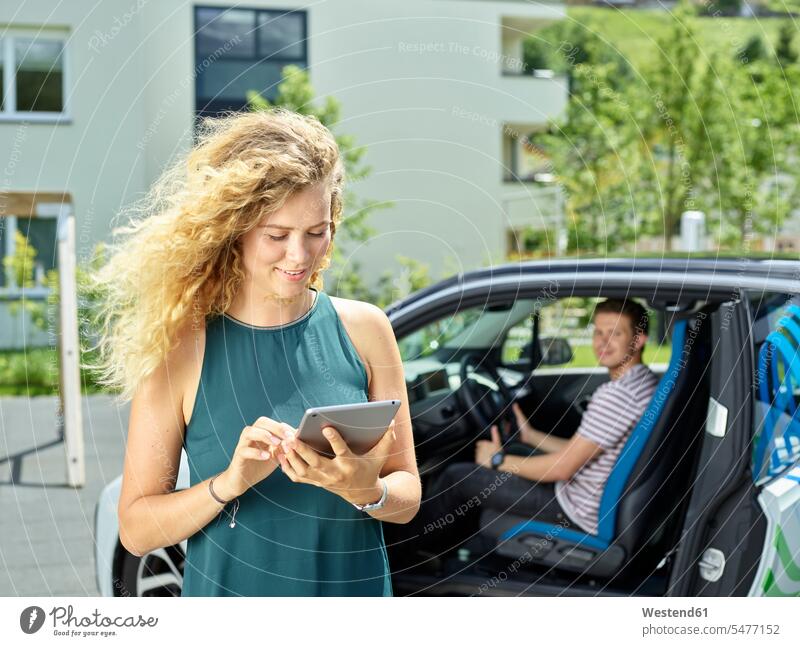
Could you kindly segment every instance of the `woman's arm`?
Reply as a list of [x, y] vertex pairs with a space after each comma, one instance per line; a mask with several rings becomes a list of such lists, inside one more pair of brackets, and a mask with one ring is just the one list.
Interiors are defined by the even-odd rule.
[[[184, 426], [182, 407], [183, 391], [179, 365], [188, 353], [180, 352], [176, 348], [171, 357], [145, 379], [132, 400], [128, 429], [122, 485], [118, 509], [120, 539], [124, 547], [134, 555], [141, 556], [155, 549], [176, 544], [194, 534], [211, 521], [224, 507], [209, 494], [207, 480], [181, 492], [174, 492], [178, 473]], [[227, 500], [223, 487], [214, 487], [218, 496]], [[187, 343], [179, 346], [185, 351]]]
[[[401, 356], [391, 324], [385, 313], [378, 306], [356, 301], [348, 301], [352, 308], [341, 308], [348, 310], [341, 318], [367, 370], [369, 382], [369, 400], [399, 399], [402, 403], [395, 418], [395, 431], [396, 437], [387, 460], [378, 475], [386, 482], [388, 490], [387, 501], [382, 509], [365, 512], [382, 521], [404, 524], [408, 522], [418, 513], [421, 497], [421, 485], [416, 461], [406, 384]], [[363, 503], [372, 502], [380, 497], [382, 490], [378, 488], [373, 492], [365, 492]]]
[[[173, 351], [166, 361], [143, 382], [132, 401], [129, 423], [122, 484], [118, 508], [120, 539], [124, 547], [134, 555], [141, 556], [157, 548], [175, 545], [199, 531], [218, 515], [224, 506], [210, 495], [207, 480], [175, 493], [185, 426], [182, 405], [185, 380], [183, 371], [197, 359], [193, 351], [194, 343], [182, 342]], [[214, 480], [214, 491], [221, 500], [231, 500], [237, 494], [229, 490], [224, 476]], [[272, 471], [279, 465], [271, 458], [265, 465], [270, 461]]]

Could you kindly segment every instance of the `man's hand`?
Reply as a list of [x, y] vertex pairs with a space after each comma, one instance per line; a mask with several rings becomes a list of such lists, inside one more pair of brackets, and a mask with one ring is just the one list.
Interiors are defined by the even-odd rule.
[[479, 465], [491, 468], [491, 457], [502, 448], [498, 427], [494, 424], [491, 428], [491, 440], [480, 440], [476, 443], [475, 450], [475, 462]]
[[512, 410], [516, 419], [520, 434], [520, 440], [524, 443], [535, 448], [539, 445], [535, 436], [535, 431], [524, 414], [517, 402], [512, 402]]

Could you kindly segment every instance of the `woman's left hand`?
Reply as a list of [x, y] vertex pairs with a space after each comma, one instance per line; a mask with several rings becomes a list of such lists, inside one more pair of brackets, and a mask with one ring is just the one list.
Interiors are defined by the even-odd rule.
[[323, 428], [323, 433], [330, 443], [334, 453], [333, 459], [323, 456], [310, 446], [292, 435], [283, 439], [282, 443], [283, 453], [277, 456], [284, 473], [294, 482], [306, 483], [322, 487], [340, 496], [351, 503], [364, 504], [377, 501], [383, 492], [379, 479], [380, 472], [389, 455], [396, 437], [394, 429], [395, 424], [393, 420], [378, 443], [367, 452], [361, 455], [353, 453], [336, 429], [330, 426]]

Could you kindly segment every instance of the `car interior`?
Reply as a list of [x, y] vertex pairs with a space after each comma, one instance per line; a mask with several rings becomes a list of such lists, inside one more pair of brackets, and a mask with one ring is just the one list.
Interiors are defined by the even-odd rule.
[[[455, 551], [433, 555], [419, 555], [419, 571], [440, 578], [469, 567], [497, 572], [504, 563], [514, 562], [517, 580], [544, 581], [558, 589], [584, 587], [624, 593], [658, 594], [667, 581], [670, 551], [677, 540], [689, 495], [708, 407], [711, 351], [711, 313], [719, 304], [650, 293], [637, 299], [650, 312], [650, 330], [644, 360], [659, 377], [659, 385], [643, 416], [631, 432], [602, 493], [598, 535], [588, 534], [576, 527], [555, 526], [484, 505], [480, 510], [480, 533]], [[405, 368], [418, 462], [424, 490], [427, 482], [452, 462], [473, 462], [476, 440], [489, 437], [489, 427], [498, 421], [506, 447], [520, 446], [518, 430], [510, 404], [517, 400], [535, 428], [566, 438], [574, 433], [593, 391], [610, 378], [607, 369], [597, 366], [590, 344], [590, 315], [600, 297], [522, 298], [463, 309], [433, 321], [398, 339]]]

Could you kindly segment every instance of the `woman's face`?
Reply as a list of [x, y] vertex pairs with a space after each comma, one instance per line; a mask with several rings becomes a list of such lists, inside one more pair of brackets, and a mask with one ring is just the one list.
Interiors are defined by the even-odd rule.
[[259, 288], [282, 298], [289, 298], [304, 293], [314, 272], [322, 261], [331, 242], [331, 190], [328, 182], [320, 182], [292, 194], [278, 211], [265, 217], [259, 225], [243, 236], [242, 245], [245, 267], [248, 274]]

